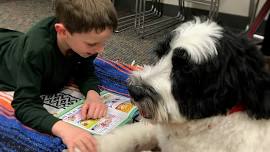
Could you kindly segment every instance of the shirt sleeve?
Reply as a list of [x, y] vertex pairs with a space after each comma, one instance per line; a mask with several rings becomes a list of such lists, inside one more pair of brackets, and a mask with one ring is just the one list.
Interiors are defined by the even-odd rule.
[[17, 87], [15, 91], [14, 98], [12, 105], [15, 110], [15, 114], [18, 120], [19, 120], [24, 124], [30, 127], [39, 131], [47, 133], [51, 133], [51, 129], [55, 122], [59, 121], [59, 119], [55, 117], [46, 110], [43, 106], [43, 102], [40, 97], [41, 93], [41, 87], [42, 75], [44, 70], [42, 69], [44, 64], [43, 63], [42, 56], [32, 55], [30, 56], [24, 55], [21, 63], [22, 64], [18, 65], [17, 74], [17, 80], [16, 78]]
[[86, 97], [87, 92], [90, 90], [94, 90], [98, 93], [100, 93], [98, 86], [100, 84], [98, 78], [96, 77], [94, 64], [94, 60], [96, 57], [96, 55], [80, 61], [79, 67], [76, 69], [79, 70], [73, 73], [75, 73], [74, 78], [76, 84], [78, 84], [80, 90]]

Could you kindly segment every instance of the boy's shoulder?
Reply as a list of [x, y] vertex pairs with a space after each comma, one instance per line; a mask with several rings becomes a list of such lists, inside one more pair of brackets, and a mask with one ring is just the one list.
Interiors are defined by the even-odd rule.
[[28, 49], [27, 50], [34, 54], [38, 54], [43, 52], [52, 50], [57, 49], [57, 39], [56, 32], [54, 28], [54, 26], [56, 22], [56, 18], [54, 17], [48, 17], [44, 19], [37, 23], [26, 32], [25, 34], [27, 38], [27, 42], [26, 44]]
[[52, 27], [54, 27], [54, 23], [55, 24], [57, 20], [55, 16], [49, 16], [51, 17], [47, 17], [35, 23], [34, 24], [28, 31], [27, 33], [30, 33], [35, 31], [36, 30], [48, 30]]
[[48, 17], [38, 22], [31, 27], [26, 33], [26, 35], [27, 37], [35, 39], [36, 41], [39, 40], [43, 40], [43, 41], [47, 39], [55, 39], [56, 41], [56, 32], [54, 26], [56, 22], [56, 18], [54, 17]]

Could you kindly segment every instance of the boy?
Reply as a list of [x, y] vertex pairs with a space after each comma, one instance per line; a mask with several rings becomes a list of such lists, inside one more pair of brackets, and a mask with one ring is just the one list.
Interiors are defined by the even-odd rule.
[[104, 50], [104, 42], [109, 39], [117, 25], [117, 19], [116, 12], [110, 0], [56, 0], [55, 6], [56, 10], [56, 17], [50, 17], [43, 20], [34, 26], [26, 33], [22, 33], [5, 29], [0, 29], [0, 90], [10, 91], [15, 89], [14, 99], [11, 105], [14, 107], [16, 116], [20, 121], [28, 126], [43, 132], [50, 133], [61, 138], [66, 145], [69, 151], [73, 152], [76, 146], [81, 152], [92, 151], [96, 151], [95, 140], [89, 133], [82, 129], [73, 126], [60, 120], [47, 112], [43, 107], [43, 103], [40, 97], [41, 94], [54, 93], [58, 91], [72, 78], [79, 87], [82, 93], [86, 96], [84, 105], [82, 109], [82, 116], [85, 118], [100, 118], [106, 114], [106, 107], [102, 102], [97, 89], [98, 82], [94, 72], [93, 61], [98, 54]]

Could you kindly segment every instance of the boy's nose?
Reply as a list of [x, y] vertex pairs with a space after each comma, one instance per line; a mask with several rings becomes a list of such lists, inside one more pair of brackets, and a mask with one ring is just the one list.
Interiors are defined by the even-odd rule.
[[96, 49], [96, 53], [102, 53], [104, 51], [105, 47], [105, 45], [99, 45], [101, 46], [97, 46]]
[[99, 47], [101, 48], [97, 48], [97, 53], [102, 53], [104, 51], [104, 47]]

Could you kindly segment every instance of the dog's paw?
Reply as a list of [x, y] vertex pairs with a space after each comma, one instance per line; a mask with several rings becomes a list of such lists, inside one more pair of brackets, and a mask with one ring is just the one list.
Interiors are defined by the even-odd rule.
[[[115, 151], [122, 152], [132, 152], [134, 142], [129, 139], [123, 138], [118, 134], [119, 135], [111, 133], [110, 134], [99, 136], [97, 136], [95, 137], [97, 141], [98, 145], [97, 144], [98, 150], [98, 152], [117, 152]], [[128, 134], [127, 135], [128, 137]]]
[[116, 152], [114, 151], [121, 152], [135, 152], [139, 151], [152, 149], [157, 144], [155, 139], [154, 136], [154, 125], [150, 124], [142, 123], [134, 123], [136, 124], [132, 124], [122, 127], [118, 128], [112, 132], [106, 135], [99, 136], [95, 136], [98, 144], [98, 152]]

